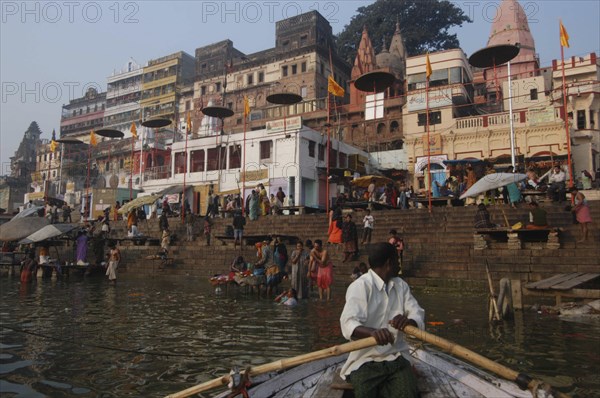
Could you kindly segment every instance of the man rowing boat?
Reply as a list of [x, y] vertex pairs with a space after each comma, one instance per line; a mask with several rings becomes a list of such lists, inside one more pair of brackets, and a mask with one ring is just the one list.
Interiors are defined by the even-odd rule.
[[348, 340], [372, 337], [376, 339], [378, 346], [351, 352], [341, 371], [341, 376], [352, 384], [356, 398], [373, 397], [418, 397], [417, 384], [410, 363], [403, 355], [408, 355], [408, 345], [398, 334], [407, 324], [424, 329], [424, 311], [413, 296], [407, 283], [397, 276], [399, 271], [397, 248], [388, 243], [379, 243], [372, 246], [369, 258], [370, 270], [351, 284], [346, 292], [346, 303], [340, 319], [342, 333]]

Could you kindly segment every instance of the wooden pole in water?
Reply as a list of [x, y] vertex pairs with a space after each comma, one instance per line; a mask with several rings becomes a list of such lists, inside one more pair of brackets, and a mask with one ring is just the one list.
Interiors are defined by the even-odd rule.
[[496, 301], [495, 293], [494, 291], [493, 284], [489, 270], [489, 265], [486, 258], [486, 271], [488, 282], [490, 293], [490, 299], [491, 305], [494, 311], [494, 313], [493, 311], [494, 317], [490, 316], [490, 321], [497, 320], [497, 321], [501, 321], [502, 319], [500, 315]]

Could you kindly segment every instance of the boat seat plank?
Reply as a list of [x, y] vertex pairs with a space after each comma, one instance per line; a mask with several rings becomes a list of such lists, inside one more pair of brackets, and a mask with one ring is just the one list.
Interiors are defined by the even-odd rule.
[[553, 286], [552, 287], [553, 290], [569, 290], [579, 285], [592, 280], [600, 276], [600, 274], [596, 273], [587, 273], [582, 275], [581, 275], [572, 279], [563, 282]]
[[332, 382], [339, 371], [337, 366], [327, 369], [320, 378], [315, 387], [311, 395], [305, 394], [304, 397], [317, 398], [341, 398], [345, 392], [342, 390], [333, 390], [331, 387]]
[[566, 274], [558, 274], [552, 277], [528, 284], [525, 287], [528, 289], [548, 289], [557, 284], [564, 282], [582, 275], [582, 273], [568, 273]]
[[316, 361], [304, 364], [288, 370], [274, 377], [267, 383], [261, 384], [252, 389], [251, 397], [269, 397], [303, 379], [315, 374], [319, 375], [324, 369], [336, 365], [340, 362], [345, 360], [346, 356], [338, 357], [327, 358], [320, 361]]
[[[435, 370], [439, 372], [440, 376], [446, 379], [446, 383], [450, 385], [450, 389], [455, 390], [445, 396], [478, 396], [487, 397], [508, 398], [518, 396], [526, 396], [518, 387], [510, 388], [510, 393], [505, 390], [509, 387], [500, 388], [500, 384], [499, 379], [485, 374], [473, 367], [463, 363], [457, 364], [452, 358], [442, 354], [436, 355], [428, 351], [422, 350], [418, 350], [413, 353], [413, 358], [421, 361]], [[472, 392], [466, 395], [461, 395], [455, 391], [464, 389], [467, 391], [472, 390]]]

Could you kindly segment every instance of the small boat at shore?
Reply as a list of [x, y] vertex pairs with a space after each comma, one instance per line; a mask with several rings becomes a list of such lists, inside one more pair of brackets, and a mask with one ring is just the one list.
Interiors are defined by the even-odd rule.
[[[425, 347], [417, 343], [411, 343], [410, 358], [417, 376], [419, 390], [422, 398], [449, 398], [454, 397], [483, 398], [492, 397], [496, 398], [513, 397], [532, 398], [532, 393], [527, 390], [523, 391], [515, 383], [499, 378], [437, 350]], [[344, 398], [353, 397], [351, 386], [340, 378], [339, 372], [347, 357], [346, 354], [303, 364], [279, 373], [273, 371], [267, 375], [260, 375], [251, 380], [253, 386], [248, 389], [249, 397], [272, 398], [313, 397]], [[229, 397], [229, 391], [216, 396], [220, 398]], [[547, 397], [541, 389], [537, 397]]]

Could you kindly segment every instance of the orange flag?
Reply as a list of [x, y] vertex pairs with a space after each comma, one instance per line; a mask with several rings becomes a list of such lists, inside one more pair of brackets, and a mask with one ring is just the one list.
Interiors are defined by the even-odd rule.
[[250, 111], [250, 107], [248, 98], [245, 94], [244, 96], [244, 117], [246, 117], [249, 115]]
[[90, 144], [91, 146], [95, 146], [97, 145], [97, 141], [96, 136], [93, 130], [92, 130], [90, 134]]
[[191, 133], [192, 129], [192, 125], [191, 116], [190, 112], [188, 111], [186, 122], [186, 134], [187, 134]]
[[426, 78], [429, 79], [432, 74], [432, 69], [429, 57], [429, 53], [427, 53], [426, 56]]
[[332, 76], [333, 75], [329, 75], [328, 80], [328, 92], [335, 96], [342, 97], [345, 95], [345, 90], [336, 82]]
[[563, 24], [562, 25], [562, 21], [560, 21], [560, 42], [562, 47], [566, 47], [569, 48], [569, 36]]
[[133, 138], [136, 139], [137, 139], [137, 128], [135, 122], [132, 122], [132, 124], [130, 130], [131, 133]]
[[51, 143], [50, 144], [50, 148], [51, 152], [55, 152], [57, 148], [58, 144], [56, 141], [55, 130], [53, 130], [52, 135]]

